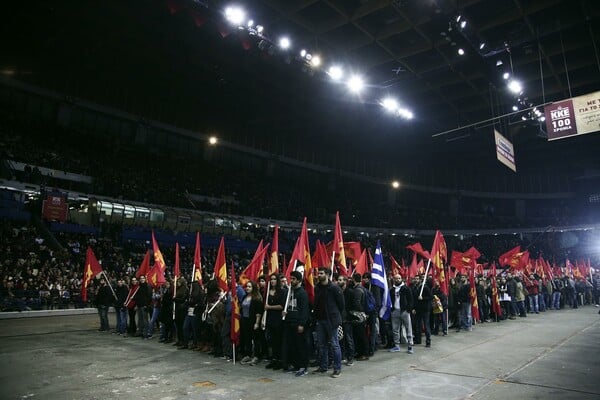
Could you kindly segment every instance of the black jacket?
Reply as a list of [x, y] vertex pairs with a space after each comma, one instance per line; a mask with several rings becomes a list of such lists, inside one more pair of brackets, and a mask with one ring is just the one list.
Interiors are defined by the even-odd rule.
[[[413, 308], [413, 298], [412, 291], [409, 287], [403, 284], [399, 287], [400, 305], [400, 311], [404, 312], [405, 311], [410, 312]], [[390, 289], [390, 293], [392, 308], [392, 310], [395, 310], [396, 290], [396, 286], [392, 286]]]
[[[345, 309], [345, 303], [343, 294], [341, 288], [336, 284], [330, 282], [326, 285], [317, 284], [315, 288], [315, 295], [314, 308], [315, 316], [319, 316], [320, 311], [324, 311], [327, 321], [329, 322], [332, 328], [340, 325], [342, 321], [342, 314]], [[325, 310], [321, 310], [319, 309], [321, 302], [321, 296], [326, 296], [326, 306]]]

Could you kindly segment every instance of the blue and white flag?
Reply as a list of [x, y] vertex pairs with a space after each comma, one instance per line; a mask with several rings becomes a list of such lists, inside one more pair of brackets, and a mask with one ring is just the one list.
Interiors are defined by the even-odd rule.
[[379, 317], [385, 320], [390, 318], [392, 304], [388, 286], [380, 242], [378, 240], [375, 252], [371, 274], [371, 282], [382, 289], [382, 297], [381, 308], [379, 311]]

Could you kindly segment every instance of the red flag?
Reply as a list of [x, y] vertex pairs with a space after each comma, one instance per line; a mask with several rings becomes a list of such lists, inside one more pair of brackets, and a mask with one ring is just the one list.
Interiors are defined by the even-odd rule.
[[342, 232], [341, 225], [339, 215], [339, 210], [336, 214], [335, 229], [334, 233], [333, 246], [333, 253], [338, 256], [335, 257], [336, 265], [338, 266], [340, 274], [348, 277], [348, 270], [347, 268], [345, 250], [342, 236]]
[[312, 263], [315, 268], [321, 267], [330, 268], [330, 262], [325, 245], [318, 240], [316, 242], [314, 256], [313, 254]]
[[268, 270], [267, 272], [269, 276], [279, 271], [279, 267], [278, 254], [279, 250], [278, 243], [278, 234], [279, 228], [277, 224], [274, 229], [273, 240], [272, 240], [270, 256], [268, 260]]
[[469, 269], [470, 291], [470, 297], [471, 303], [472, 317], [473, 321], [479, 321], [480, 319], [478, 304], [477, 296], [474, 277], [474, 273], [473, 269]]
[[166, 270], [166, 265], [164, 259], [154, 235], [154, 233], [152, 230], [152, 241], [154, 257], [154, 267], [158, 266], [158, 267], [163, 275], [164, 277], [164, 273]]
[[308, 296], [309, 302], [312, 305], [314, 301], [314, 288], [313, 271], [309, 243], [307, 227], [307, 220], [305, 216], [302, 228], [301, 235], [300, 243], [301, 249], [300, 251], [304, 258], [298, 260], [304, 263], [304, 288]]
[[352, 259], [354, 264], [355, 264], [362, 254], [361, 246], [360, 242], [344, 242], [344, 247], [345, 255], [348, 260], [348, 258]]
[[475, 268], [477, 265], [477, 260], [481, 255], [481, 253], [474, 247], [472, 247], [463, 253], [463, 257], [468, 257], [471, 261], [471, 267]]
[[235, 269], [232, 261], [231, 268], [231, 278], [230, 283], [231, 285], [230, 290], [232, 310], [231, 314], [230, 329], [230, 339], [233, 345], [240, 345], [240, 321], [241, 317], [240, 312], [239, 300], [237, 296], [237, 287], [235, 273]]
[[410, 285], [412, 278], [414, 278], [418, 273], [417, 252], [413, 253], [413, 256], [411, 264], [408, 269], [408, 273], [406, 279], [407, 285]]
[[139, 279], [141, 275], [142, 276], [146, 276], [147, 275], [150, 268], [150, 250], [147, 250], [147, 251], [143, 260], [135, 274], [135, 277]]
[[180, 266], [179, 249], [179, 245], [180, 244], [176, 243], [175, 256], [175, 260], [173, 276], [178, 278], [180, 275]]
[[402, 272], [402, 269], [398, 262], [397, 262], [393, 256], [394, 255], [390, 255], [391, 261], [391, 276], [393, 277], [396, 275], [402, 275], [401, 270]]
[[499, 302], [498, 290], [497, 289], [496, 274], [497, 274], [495, 261], [492, 264], [491, 285], [492, 289], [491, 292], [492, 308], [497, 318], [500, 318], [502, 315], [502, 309]]
[[201, 258], [200, 235], [197, 231], [196, 238], [195, 249], [194, 254], [194, 258], [192, 276], [192, 282], [195, 278], [201, 286], [202, 284], [202, 273]]
[[253, 258], [249, 264], [240, 275], [240, 284], [245, 285], [248, 280], [256, 282], [258, 281], [258, 277], [263, 273], [264, 260], [269, 247], [269, 243], [268, 245], [263, 247], [263, 240], [261, 240], [258, 246]]
[[147, 282], [153, 287], [158, 287], [165, 283], [166, 281], [165, 277], [164, 272], [160, 267], [159, 264], [155, 264], [149, 271], [147, 275]]
[[87, 249], [82, 284], [81, 297], [84, 302], [87, 302], [87, 288], [92, 279], [103, 271], [103, 270], [94, 253], [90, 246]]
[[300, 237], [298, 237], [294, 248], [287, 267], [285, 273], [285, 275], [289, 283], [291, 271], [295, 270], [295, 267], [298, 259], [297, 255], [299, 251], [300, 241]]
[[222, 237], [220, 243], [214, 267], [214, 276], [220, 289], [224, 291], [228, 290], [227, 280], [226, 263], [225, 250], [224, 241], [224, 237]]
[[354, 272], [359, 274], [360, 272], [361, 276], [368, 271], [367, 260], [367, 251], [365, 248], [362, 253], [355, 266]]
[[418, 242], [411, 245], [406, 246], [407, 248], [420, 255], [424, 258], [429, 259], [431, 258], [430, 254], [425, 250], [423, 249], [421, 244]]
[[499, 258], [499, 266], [508, 266], [512, 269], [522, 269], [528, 264], [529, 260], [529, 251], [521, 251], [520, 245], [510, 250], [503, 254]]
[[431, 261], [433, 266], [432, 270], [434, 279], [438, 279], [440, 286], [440, 291], [447, 296], [448, 294], [448, 290], [447, 279], [445, 275], [444, 268], [444, 262], [447, 262], [447, 248], [444, 237], [439, 230], [437, 230], [435, 236], [431, 252], [432, 257]]

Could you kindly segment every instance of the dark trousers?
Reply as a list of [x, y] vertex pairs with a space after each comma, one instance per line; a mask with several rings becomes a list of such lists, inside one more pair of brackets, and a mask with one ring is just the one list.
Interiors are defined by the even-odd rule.
[[308, 364], [308, 349], [306, 332], [298, 333], [298, 325], [294, 324], [284, 323], [282, 329], [282, 365], [284, 368], [291, 364], [296, 368], [307, 368]]

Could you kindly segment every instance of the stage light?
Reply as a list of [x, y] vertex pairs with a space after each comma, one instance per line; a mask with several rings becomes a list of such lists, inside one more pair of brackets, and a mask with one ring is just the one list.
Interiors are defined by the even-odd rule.
[[279, 41], [279, 47], [285, 50], [289, 48], [291, 45], [290, 39], [287, 37], [281, 37]]
[[400, 108], [398, 111], [399, 115], [407, 119], [412, 119], [413, 117], [413, 113], [409, 110], [404, 108]]
[[503, 73], [503, 78], [504, 80], [508, 80], [510, 76], [510, 73], [506, 72]]
[[461, 56], [465, 54], [465, 52], [463, 48], [459, 48], [457, 51], [460, 56], [461, 54]]
[[307, 54], [307, 51], [304, 49], [303, 48], [300, 52], [300, 56], [303, 58], [305, 58]]
[[256, 26], [256, 30], [260, 35], [263, 32], [264, 28], [262, 25], [258, 25]]
[[243, 24], [245, 19], [245, 11], [239, 7], [231, 6], [232, 7], [227, 7], [225, 10], [225, 14], [226, 18], [231, 24], [236, 25], [238, 26]]
[[307, 53], [305, 54], [305, 58], [307, 61], [311, 61], [313, 56], [312, 55], [311, 53]]
[[357, 75], [353, 75], [349, 80], [347, 84], [349, 90], [355, 93], [358, 93], [362, 91], [364, 87], [364, 83], [363, 79], [359, 76]]
[[465, 21], [464, 19], [460, 24], [460, 28], [463, 29], [466, 27], [467, 23], [466, 19]]
[[486, 45], [484, 42], [481, 42], [479, 46], [479, 49], [482, 50], [483, 50]]
[[459, 14], [456, 18], [456, 21], [458, 24], [461, 20], [462, 16], [460, 15]]
[[219, 142], [218, 141], [217, 137], [213, 136], [212, 135], [209, 139], [209, 144], [214, 146], [215, 145]]
[[334, 80], [336, 81], [340, 80], [343, 76], [343, 71], [341, 67], [337, 66], [331, 66], [328, 71], [329, 76]]
[[253, 20], [249, 20], [247, 23], [247, 26], [250, 28], [252, 28], [254, 24], [254, 21]]
[[392, 183], [392, 187], [395, 189], [398, 189], [400, 186], [400, 182], [396, 180], [397, 181], [393, 181]]
[[513, 111], [518, 111], [518, 107], [515, 105], [513, 105], [512, 108]]
[[321, 60], [319, 56], [317, 55], [318, 56], [314, 56], [311, 61], [311, 65], [316, 68], [320, 66], [321, 64]]
[[392, 98], [388, 97], [384, 99], [383, 99], [380, 104], [387, 110], [391, 112], [396, 112], [398, 109], [398, 104], [396, 100]]
[[503, 61], [501, 60], [497, 60], [496, 65], [496, 67], [502, 66], [503, 65]]
[[517, 94], [521, 92], [522, 90], [522, 86], [520, 82], [514, 79], [510, 81], [509, 82], [507, 86], [510, 91]]
[[544, 122], [545, 120], [545, 116], [540, 116], [539, 119], [540, 122]]

